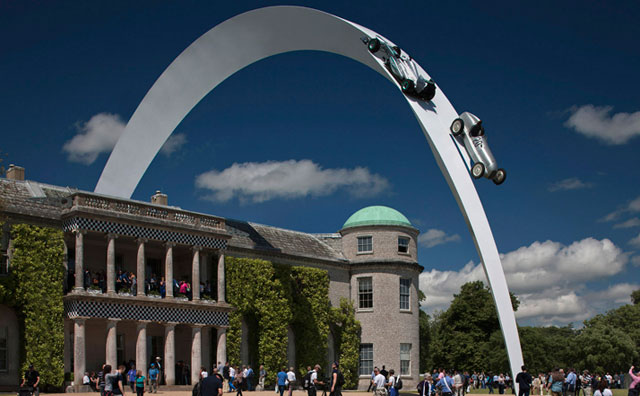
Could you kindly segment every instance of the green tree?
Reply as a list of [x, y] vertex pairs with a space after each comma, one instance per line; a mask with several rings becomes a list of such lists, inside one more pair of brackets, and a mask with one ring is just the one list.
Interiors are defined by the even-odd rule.
[[640, 304], [640, 289], [639, 289], [632, 292], [631, 297], [633, 304], [636, 305]]
[[573, 341], [573, 350], [577, 352], [574, 360], [576, 367], [587, 369], [593, 372], [620, 371], [626, 370], [631, 362], [638, 358], [638, 354], [631, 336], [621, 329], [605, 323], [597, 322], [595, 324], [585, 327]]
[[344, 388], [356, 388], [358, 383], [359, 363], [359, 355], [361, 328], [360, 324], [355, 318], [355, 309], [350, 299], [344, 298], [340, 298], [340, 307], [332, 308], [332, 320], [335, 324], [334, 329], [334, 344], [339, 357], [340, 368], [345, 380]]
[[[640, 354], [640, 304], [636, 304], [632, 305], [628, 304], [607, 312], [607, 313], [598, 315], [584, 322], [586, 328], [597, 326], [603, 326], [607, 325], [620, 330], [631, 338], [635, 345], [635, 350], [636, 354]], [[611, 367], [607, 370], [613, 370]]]
[[[450, 307], [440, 315], [439, 322], [432, 332], [433, 338], [431, 350], [434, 364], [440, 367], [453, 367], [479, 370], [488, 367], [488, 348], [486, 344], [493, 333], [500, 330], [495, 305], [490, 290], [480, 281], [463, 284], [460, 293], [455, 295]], [[511, 295], [513, 307], [516, 311], [519, 303], [516, 297]]]

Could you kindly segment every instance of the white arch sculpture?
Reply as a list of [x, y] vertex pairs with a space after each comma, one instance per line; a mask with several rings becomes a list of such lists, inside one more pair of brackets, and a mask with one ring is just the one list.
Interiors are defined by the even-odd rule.
[[[333, 15], [313, 9], [293, 6], [277, 6], [258, 9], [238, 15], [216, 26], [200, 37], [181, 53], [162, 74], [148, 92], [136, 110], [110, 156], [94, 192], [129, 198], [155, 156], [176, 127], [201, 99], [225, 79], [254, 62], [281, 53], [304, 50], [326, 51], [353, 59], [373, 69], [398, 86], [396, 82], [380, 60], [371, 54], [361, 40], [364, 35], [384, 37], [371, 30]], [[519, 372], [523, 359], [514, 313], [499, 255], [486, 215], [469, 173], [470, 162], [466, 153], [450, 135], [449, 125], [459, 116], [440, 88], [430, 103], [404, 96], [417, 118], [437, 162], [464, 216], [482, 262], [495, 302], [513, 374]]]

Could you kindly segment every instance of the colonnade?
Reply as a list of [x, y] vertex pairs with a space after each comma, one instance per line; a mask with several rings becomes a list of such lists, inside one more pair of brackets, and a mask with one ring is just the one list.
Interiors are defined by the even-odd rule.
[[[227, 361], [226, 352], [226, 329], [198, 324], [188, 324], [191, 328], [191, 351], [190, 362], [192, 383], [199, 381], [200, 368], [203, 364], [202, 353], [202, 334], [204, 329], [216, 330], [217, 343], [216, 360], [223, 362]], [[74, 325], [74, 378], [82, 378], [86, 370], [86, 322], [91, 318], [81, 317], [73, 319]], [[175, 327], [181, 323], [174, 322], [164, 323], [164, 360], [162, 364], [164, 368], [164, 377], [167, 385], [176, 385], [175, 370], [176, 359], [175, 354], [176, 347], [175, 336]], [[136, 321], [136, 346], [135, 355], [136, 369], [141, 371], [144, 376], [148, 377], [147, 373], [150, 357], [147, 348], [147, 327], [150, 321]], [[106, 326], [105, 363], [111, 365], [114, 371], [118, 366], [117, 358], [117, 326], [121, 319], [109, 318]]]
[[[115, 295], [116, 291], [115, 249], [117, 234], [106, 233], [107, 243], [106, 280], [107, 294]], [[75, 238], [75, 281], [74, 290], [79, 291], [84, 290], [83, 276], [84, 272], [84, 240], [85, 230], [74, 230]], [[145, 292], [146, 267], [145, 262], [145, 247], [149, 240], [144, 238], [136, 238], [137, 248], [136, 270], [137, 286], [137, 295], [144, 296]], [[192, 268], [191, 272], [192, 300], [200, 300], [200, 264], [204, 249], [200, 246], [192, 246]], [[163, 242], [165, 249], [165, 271], [166, 297], [173, 298], [173, 267], [174, 263], [173, 252], [176, 242]], [[219, 253], [218, 260], [217, 286], [218, 294], [216, 300], [221, 303], [225, 301], [224, 255]]]

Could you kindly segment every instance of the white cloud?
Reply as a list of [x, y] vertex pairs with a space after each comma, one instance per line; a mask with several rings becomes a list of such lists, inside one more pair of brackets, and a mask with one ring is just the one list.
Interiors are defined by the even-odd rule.
[[187, 142], [186, 135], [181, 133], [172, 134], [163, 145], [160, 150], [160, 153], [168, 157], [172, 154], [180, 149]]
[[640, 226], [640, 218], [636, 217], [615, 225], [614, 224], [613, 228], [631, 228], [635, 227]]
[[640, 267], [640, 255], [635, 255], [637, 256], [633, 256], [630, 260], [633, 265], [637, 267]]
[[70, 140], [64, 144], [63, 149], [67, 154], [68, 161], [79, 162], [88, 165], [92, 164], [97, 158], [99, 154], [111, 151], [124, 130], [125, 124], [118, 115], [107, 113], [100, 113], [91, 117], [90, 120], [84, 123], [78, 123], [76, 126], [78, 133]]
[[579, 179], [574, 177], [575, 178], [568, 178], [554, 183], [549, 186], [548, 190], [551, 192], [572, 190], [589, 188], [593, 187], [593, 184], [584, 182]]
[[636, 237], [632, 238], [629, 242], [629, 244], [635, 247], [636, 247], [640, 248], [640, 232]]
[[636, 290], [640, 287], [640, 285], [636, 284], [628, 283], [622, 283], [613, 285], [606, 289], [602, 291], [594, 292], [587, 295], [588, 299], [594, 301], [611, 301], [617, 304], [626, 304], [631, 303], [631, 293]]
[[[500, 256], [510, 290], [518, 296], [522, 304], [515, 316], [540, 324], [579, 322], [594, 314], [591, 300], [599, 297], [607, 308], [618, 301], [624, 287], [620, 286], [606, 294], [592, 297], [585, 293], [587, 282], [602, 279], [620, 273], [628, 260], [628, 255], [607, 239], [599, 240], [587, 238], [567, 245], [552, 241], [536, 242]], [[420, 275], [420, 286], [428, 298], [422, 306], [430, 312], [438, 309], [446, 309], [463, 283], [478, 280], [486, 281], [482, 265], [469, 262], [459, 271], [445, 271], [431, 270]]]
[[614, 145], [624, 144], [631, 139], [640, 135], [640, 111], [633, 113], [618, 113], [611, 115], [612, 106], [604, 106], [584, 105], [573, 109], [570, 118], [566, 121], [565, 125], [588, 137], [595, 138], [600, 140], [607, 144]]
[[624, 206], [610, 213], [600, 220], [607, 222], [612, 221], [617, 219], [623, 215], [629, 213], [640, 213], [640, 196], [639, 196]]
[[445, 232], [441, 230], [435, 229], [429, 229], [428, 231], [419, 235], [418, 240], [419, 244], [427, 248], [430, 248], [439, 245], [451, 242], [459, 241], [461, 237], [457, 234], [449, 235]]
[[344, 189], [354, 196], [374, 196], [389, 188], [388, 180], [377, 174], [373, 174], [365, 167], [358, 167], [351, 169], [338, 168], [332, 169], [323, 169], [317, 164], [309, 160], [289, 160], [287, 161], [271, 161], [260, 163], [251, 162], [243, 163], [235, 163], [230, 167], [221, 171], [211, 170], [196, 177], [196, 187], [212, 192], [206, 198], [220, 202], [225, 202], [237, 197], [241, 201], [261, 202], [278, 198], [288, 199], [309, 196], [321, 196], [328, 195], [339, 189]]

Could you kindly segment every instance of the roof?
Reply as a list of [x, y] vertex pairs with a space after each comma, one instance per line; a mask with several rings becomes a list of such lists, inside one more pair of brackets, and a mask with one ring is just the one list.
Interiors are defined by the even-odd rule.
[[401, 226], [414, 228], [409, 221], [402, 213], [392, 208], [384, 206], [370, 206], [359, 210], [349, 217], [347, 221], [343, 224], [343, 229], [362, 226], [382, 225]]
[[[332, 234], [328, 239], [321, 236], [248, 222], [230, 219], [225, 219], [226, 231], [230, 233], [232, 237], [228, 243], [230, 248], [247, 249], [328, 261], [346, 262], [341, 250], [340, 234]], [[64, 204], [63, 200], [80, 191], [75, 189], [50, 185], [33, 181], [22, 181], [0, 178], [0, 212], [31, 219], [36, 222], [42, 222], [50, 224], [56, 224], [60, 222]]]

